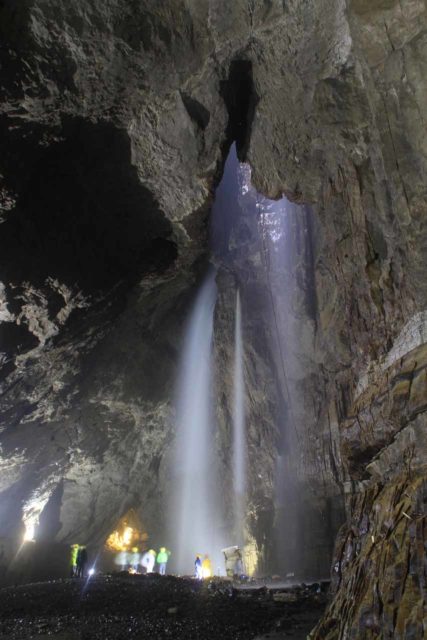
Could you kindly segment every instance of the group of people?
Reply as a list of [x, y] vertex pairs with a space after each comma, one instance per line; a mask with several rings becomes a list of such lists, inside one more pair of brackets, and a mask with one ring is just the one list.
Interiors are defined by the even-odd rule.
[[[155, 566], [157, 562], [157, 572], [161, 575], [165, 575], [168, 561], [171, 553], [166, 547], [161, 547], [157, 553], [153, 548], [140, 554], [138, 547], [134, 547], [131, 551], [122, 551], [118, 553], [115, 560], [116, 564], [120, 566], [122, 570], [128, 570], [132, 572], [150, 574], [155, 572]], [[88, 559], [87, 549], [84, 545], [73, 544], [71, 547], [71, 577], [85, 577], [85, 570]], [[194, 576], [197, 580], [202, 580], [213, 576], [212, 563], [208, 555], [197, 554], [195, 559], [194, 566], [195, 569]], [[233, 547], [233, 573], [239, 574], [243, 572], [241, 554], [237, 547]], [[230, 573], [227, 566], [227, 574]]]
[[138, 548], [134, 547], [131, 552], [123, 551], [116, 556], [116, 564], [120, 566], [122, 570], [131, 570], [138, 573], [142, 570], [147, 574], [153, 573], [155, 569], [156, 562], [158, 566], [158, 573], [165, 576], [168, 560], [171, 553], [166, 547], [161, 547], [157, 554], [155, 550], [151, 549], [141, 554]]
[[164, 547], [161, 547], [158, 553], [153, 550], [152, 549], [144, 553], [141, 559], [141, 564], [145, 569], [147, 573], [154, 573], [154, 568], [155, 562], [157, 562], [158, 568], [158, 573], [161, 575], [165, 575], [168, 560], [171, 553], [169, 550]]
[[[172, 552], [165, 547], [161, 547], [157, 553], [154, 549], [150, 549], [141, 554], [136, 546], [130, 551], [123, 551], [116, 555], [115, 563], [124, 571], [128, 570], [130, 572], [150, 574], [156, 572], [155, 564], [157, 564], [157, 573], [161, 575], [165, 575], [168, 561]], [[195, 560], [195, 578], [200, 580], [211, 577], [213, 574], [211, 561], [208, 555], [197, 554]]]
[[77, 544], [73, 544], [71, 547], [71, 577], [85, 577], [85, 569], [87, 564], [88, 558], [87, 550], [85, 546]]
[[201, 554], [197, 554], [195, 561], [195, 575], [196, 579], [201, 580], [208, 578], [212, 576], [212, 564], [208, 554], [205, 554], [203, 561]]

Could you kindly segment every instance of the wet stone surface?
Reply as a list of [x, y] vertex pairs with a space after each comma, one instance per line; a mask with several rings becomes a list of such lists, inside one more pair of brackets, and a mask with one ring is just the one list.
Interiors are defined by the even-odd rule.
[[199, 583], [190, 579], [153, 576], [119, 576], [92, 577], [88, 582], [81, 580], [64, 580], [5, 588], [0, 591], [0, 637], [4, 640], [21, 640], [33, 638], [56, 638], [60, 640], [118, 639], [133, 638], [152, 640], [163, 639], [208, 640], [212, 639], [231, 640], [258, 638], [303, 638], [321, 616], [325, 606], [325, 596], [312, 588], [291, 590], [297, 595], [294, 602], [279, 601], [272, 590], [264, 588], [240, 591], [223, 582]]

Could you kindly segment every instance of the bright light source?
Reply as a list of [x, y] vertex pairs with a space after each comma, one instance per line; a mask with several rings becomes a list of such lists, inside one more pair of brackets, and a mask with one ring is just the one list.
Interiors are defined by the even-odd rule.
[[47, 489], [34, 492], [27, 502], [23, 506], [23, 522], [25, 527], [24, 542], [34, 541], [35, 539], [37, 528], [39, 524], [39, 517], [45, 507], [51, 496], [53, 489], [52, 487], [48, 487]]
[[131, 544], [134, 537], [139, 533], [129, 526], [125, 526], [123, 531], [117, 530], [112, 533], [107, 540], [106, 544], [109, 549], [113, 550], [122, 551], [126, 551]]
[[123, 541], [125, 545], [129, 545], [131, 543], [133, 535], [133, 528], [128, 526], [128, 527], [125, 528], [123, 536]]
[[[106, 541], [106, 548], [111, 551], [115, 551], [126, 552], [131, 551], [132, 547], [137, 547], [148, 539], [148, 535], [144, 530], [142, 522], [134, 510], [130, 509], [125, 516], [122, 517], [118, 523], [116, 530], [109, 535]], [[127, 564], [126, 560], [123, 564]]]
[[95, 571], [94, 567], [93, 569], [92, 567], [90, 570], [89, 568], [88, 575], [90, 576], [94, 575]]
[[35, 535], [35, 522], [33, 521], [29, 521], [25, 523], [24, 543], [25, 542], [27, 542], [34, 541]]

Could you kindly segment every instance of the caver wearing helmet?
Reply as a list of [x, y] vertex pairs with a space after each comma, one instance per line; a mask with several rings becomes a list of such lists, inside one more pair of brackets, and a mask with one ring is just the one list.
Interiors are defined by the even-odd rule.
[[157, 555], [157, 562], [159, 565], [159, 574], [161, 575], [165, 575], [166, 571], [166, 566], [171, 552], [166, 549], [165, 547], [161, 547], [158, 554]]
[[144, 553], [141, 560], [141, 564], [145, 569], [147, 574], [153, 572], [155, 562], [156, 558], [156, 552], [152, 549], [150, 549], [150, 550]]

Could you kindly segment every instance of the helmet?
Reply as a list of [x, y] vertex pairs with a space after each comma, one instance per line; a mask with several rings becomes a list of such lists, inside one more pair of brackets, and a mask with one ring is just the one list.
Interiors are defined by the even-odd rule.
[[165, 547], [161, 547], [160, 550], [160, 552], [165, 552], [166, 550], [166, 548]]
[[156, 554], [155, 550], [151, 549], [147, 552], [153, 555], [157, 555]]

